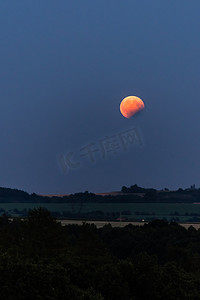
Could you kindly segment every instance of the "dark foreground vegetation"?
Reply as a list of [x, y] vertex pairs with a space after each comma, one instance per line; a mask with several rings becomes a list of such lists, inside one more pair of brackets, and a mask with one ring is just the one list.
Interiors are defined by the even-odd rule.
[[98, 230], [94, 225], [85, 224], [81, 226], [71, 225], [64, 227], [54, 219], [46, 209], [36, 209], [29, 212], [27, 219], [22, 220], [18, 219], [11, 221], [5, 216], [0, 217], [0, 299], [34, 299], [51, 299], [94, 300], [107, 299], [111, 300], [138, 299], [187, 300], [200, 299], [200, 232], [191, 227], [187, 230], [175, 223], [170, 223], [160, 220], [153, 221], [141, 227], [129, 225], [123, 228], [112, 228], [109, 224]]
[[113, 194], [107, 194], [103, 195], [91, 193], [87, 191], [68, 195], [62, 196], [51, 196], [53, 197], [46, 196], [42, 196], [35, 193], [30, 194], [26, 192], [20, 190], [8, 188], [0, 187], [0, 203], [62, 203], [80, 203], [78, 204], [87, 203], [187, 203], [200, 202], [200, 189], [196, 189], [193, 184], [190, 188], [184, 189], [179, 188], [177, 191], [170, 191], [166, 188], [160, 191], [152, 188], [144, 188], [140, 187], [135, 184], [129, 187], [123, 186], [120, 192]]

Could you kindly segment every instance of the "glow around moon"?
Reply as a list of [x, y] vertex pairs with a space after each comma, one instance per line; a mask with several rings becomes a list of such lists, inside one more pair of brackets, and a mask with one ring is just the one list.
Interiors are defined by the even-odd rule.
[[130, 118], [138, 112], [144, 109], [144, 103], [139, 97], [133, 96], [129, 96], [125, 98], [124, 98], [121, 103], [120, 106], [120, 111], [122, 115], [126, 118]]

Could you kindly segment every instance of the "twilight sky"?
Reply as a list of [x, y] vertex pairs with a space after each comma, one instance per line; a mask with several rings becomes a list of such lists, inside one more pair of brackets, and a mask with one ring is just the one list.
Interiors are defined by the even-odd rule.
[[[200, 188], [200, 137], [199, 133], [200, 123], [200, 20], [199, 16], [200, 0], [174, 0], [163, 1], [157, 0], [87, 0], [83, 1], [21, 0], [1, 0], [0, 5], [0, 96], [1, 102], [0, 119], [1, 137], [0, 158], [1, 166], [0, 170], [1, 186], [22, 189], [26, 191], [46, 194], [59, 193], [71, 193], [85, 191], [99, 192], [117, 190], [123, 185], [128, 186], [134, 184], [147, 187], [175, 189], [179, 187], [187, 188], [194, 183]], [[145, 110], [132, 118], [127, 120], [120, 114], [119, 107], [121, 100], [128, 95], [136, 95], [145, 102]]]

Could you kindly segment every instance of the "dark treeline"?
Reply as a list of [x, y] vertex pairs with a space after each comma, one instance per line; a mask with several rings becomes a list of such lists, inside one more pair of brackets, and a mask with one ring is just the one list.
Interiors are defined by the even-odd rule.
[[200, 202], [200, 189], [191, 188], [187, 189], [179, 189], [176, 191], [170, 191], [166, 188], [160, 192], [155, 189], [149, 188], [141, 188], [135, 184], [129, 188], [124, 186], [118, 194], [112, 195], [98, 195], [87, 191], [68, 195], [61, 197], [55, 196], [51, 197], [38, 195], [35, 193], [30, 194], [26, 192], [20, 190], [7, 188], [0, 188], [0, 203], [18, 203], [22, 202], [31, 203], [90, 203], [88, 202], [95, 203], [151, 203], [187, 203]]
[[30, 211], [26, 220], [16, 219], [10, 221], [5, 215], [0, 218], [0, 291], [1, 299], [27, 299], [43, 299], [104, 300], [139, 300], [143, 299], [154, 300], [173, 300], [200, 299], [200, 230], [195, 230], [192, 226], [187, 230], [175, 223], [168, 223], [164, 221], [153, 221], [140, 227], [131, 225], [121, 228], [112, 228], [109, 224], [100, 229], [86, 223], [81, 226], [75, 225], [70, 225], [63, 227], [55, 220], [47, 210], [41, 208]]

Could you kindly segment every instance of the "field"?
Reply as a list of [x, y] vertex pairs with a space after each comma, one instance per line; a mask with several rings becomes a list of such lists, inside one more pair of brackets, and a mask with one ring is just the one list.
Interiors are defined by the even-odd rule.
[[64, 204], [50, 203], [41, 203], [37, 204], [31, 203], [0, 203], [0, 212], [1, 214], [5, 213], [10, 216], [23, 216], [27, 215], [28, 210], [39, 207], [44, 207], [53, 213], [58, 218], [77, 218], [77, 219], [82, 217], [86, 219], [109, 219], [115, 220], [121, 218], [128, 220], [137, 221], [147, 221], [155, 219], [165, 219], [169, 221], [186, 222], [200, 222], [200, 204], [181, 204], [183, 203], [174, 204], [162, 203], [164, 204], [156, 203], [136, 203], [132, 204], [128, 203], [83, 203], [85, 204], [77, 203], [68, 203]]

